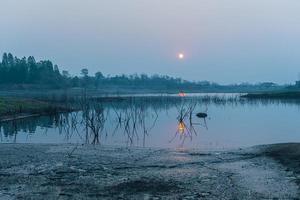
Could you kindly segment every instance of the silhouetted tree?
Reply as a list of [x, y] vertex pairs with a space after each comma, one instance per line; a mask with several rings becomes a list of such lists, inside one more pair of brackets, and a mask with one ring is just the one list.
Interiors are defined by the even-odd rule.
[[81, 73], [83, 77], [87, 77], [88, 75], [88, 69], [85, 68], [81, 70]]

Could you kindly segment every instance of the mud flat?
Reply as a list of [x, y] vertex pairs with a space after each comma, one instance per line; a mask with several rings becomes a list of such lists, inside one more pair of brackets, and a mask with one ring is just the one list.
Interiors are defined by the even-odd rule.
[[37, 117], [43, 115], [47, 115], [66, 112], [70, 112], [76, 110], [76, 109], [66, 105], [56, 103], [52, 103], [44, 101], [41, 101], [33, 99], [16, 98], [6, 97], [0, 97], [0, 123], [2, 122], [6, 122], [10, 121], [23, 119], [33, 117]]
[[242, 97], [252, 99], [282, 99], [299, 100], [300, 98], [300, 92], [298, 91], [284, 91], [282, 92], [278, 91], [274, 91], [274, 92], [256, 93], [251, 93], [244, 95], [242, 95]]
[[127, 148], [85, 145], [21, 144], [0, 144], [0, 199], [259, 199], [263, 198], [294, 199], [299, 198], [299, 170], [300, 144], [288, 144], [260, 146], [251, 148], [228, 151], [212, 151], [140, 148]]

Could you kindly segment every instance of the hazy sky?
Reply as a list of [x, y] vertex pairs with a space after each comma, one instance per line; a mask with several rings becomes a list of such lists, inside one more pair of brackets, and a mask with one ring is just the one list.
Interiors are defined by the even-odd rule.
[[[300, 70], [300, 0], [295, 0], [0, 0], [0, 53], [11, 52], [19, 57], [32, 55], [38, 59], [49, 59], [59, 65], [61, 69], [69, 70], [71, 74], [79, 74], [80, 69], [84, 67], [89, 68], [91, 75], [98, 70], [106, 74], [159, 73], [183, 78], [189, 80], [209, 80], [221, 83], [273, 81], [280, 83], [290, 83], [296, 79]], [[176, 56], [180, 52], [184, 52], [186, 59], [178, 60]]]

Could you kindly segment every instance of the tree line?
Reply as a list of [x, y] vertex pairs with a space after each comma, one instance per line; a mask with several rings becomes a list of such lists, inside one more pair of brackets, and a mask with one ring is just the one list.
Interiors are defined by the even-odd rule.
[[276, 85], [272, 83], [265, 83], [258, 85], [244, 84], [223, 86], [206, 81], [200, 81], [196, 82], [184, 80], [180, 78], [176, 78], [164, 75], [155, 75], [149, 76], [145, 74], [120, 75], [110, 76], [111, 75], [105, 76], [100, 72], [95, 73], [94, 75], [90, 75], [88, 69], [85, 68], [81, 70], [81, 76], [71, 76], [68, 71], [64, 70], [60, 71], [59, 67], [48, 60], [36, 61], [34, 57], [32, 56], [20, 58], [14, 56], [10, 53], [3, 53], [2, 60], [0, 63], [0, 85], [21, 85], [26, 84], [40, 86], [45, 86], [55, 88], [68, 88], [73, 87], [96, 88], [105, 88], [108, 86], [133, 89], [146, 89], [167, 90], [172, 89], [183, 90], [187, 89], [196, 90], [218, 90], [243, 88], [245, 89], [261, 87], [265, 88], [276, 87]]
[[60, 73], [57, 65], [53, 65], [51, 61], [47, 60], [36, 62], [35, 58], [31, 56], [27, 57], [19, 58], [15, 57], [10, 53], [4, 53], [2, 57], [2, 61], [0, 64], [0, 83], [3, 84], [43, 84], [54, 85], [58, 83], [63, 79], [62, 75]]
[[[144, 74], [139, 75], [135, 74], [131, 75], [126, 75], [104, 76], [100, 71], [91, 76], [87, 68], [81, 69], [81, 76], [71, 76], [68, 71], [64, 70], [60, 71], [59, 67], [48, 60], [36, 61], [34, 57], [32, 56], [20, 58], [14, 56], [10, 53], [4, 53], [0, 65], [0, 84], [10, 85], [11, 84], [21, 84], [44, 85], [52, 87], [91, 87], [98, 88], [104, 86], [112, 85], [126, 87], [163, 88], [167, 89], [168, 88], [180, 87], [184, 86], [193, 87], [200, 85], [192, 82], [185, 81], [179, 78], [175, 78], [168, 76], [155, 75], [151, 76]], [[209, 84], [207, 81], [201, 84]]]

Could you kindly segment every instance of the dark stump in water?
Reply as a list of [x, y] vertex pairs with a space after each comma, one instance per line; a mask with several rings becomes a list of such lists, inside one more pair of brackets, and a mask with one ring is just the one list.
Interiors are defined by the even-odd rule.
[[207, 114], [205, 113], [200, 113], [202, 112], [196, 114], [196, 116], [200, 118], [206, 118], [207, 116]]

